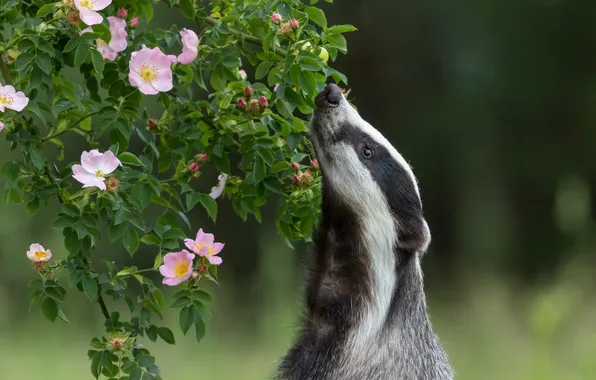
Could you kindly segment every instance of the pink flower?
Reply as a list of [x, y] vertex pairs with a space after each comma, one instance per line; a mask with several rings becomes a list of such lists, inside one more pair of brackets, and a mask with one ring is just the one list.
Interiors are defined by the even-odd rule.
[[311, 162], [313, 167], [316, 169], [320, 168], [319, 167], [319, 164], [317, 159], [313, 159]]
[[121, 8], [118, 12], [118, 17], [124, 19], [126, 19], [128, 15], [127, 9], [123, 8]]
[[17, 111], [22, 111], [27, 105], [30, 99], [26, 97], [22, 91], [16, 92], [15, 88], [11, 85], [2, 86], [0, 83], [0, 112], [4, 112], [6, 108], [11, 109]]
[[272, 14], [271, 18], [273, 22], [273, 23], [278, 24], [282, 21], [282, 16], [278, 13], [276, 12]]
[[194, 31], [184, 28], [180, 33], [182, 39], [183, 47], [182, 53], [177, 57], [178, 62], [185, 64], [189, 64], [193, 62], [197, 58], [198, 54], [199, 39], [197, 35]]
[[214, 242], [214, 235], [212, 234], [204, 233], [202, 229], [198, 230], [195, 240], [189, 239], [188, 238], [184, 240], [186, 247], [188, 248], [200, 256], [206, 257], [210, 263], [214, 265], [218, 265], [222, 263], [222, 258], [215, 256], [224, 248], [224, 244], [220, 243]]
[[[102, 54], [103, 58], [111, 61], [115, 60], [117, 53], [125, 50], [127, 46], [127, 40], [126, 23], [123, 19], [111, 16], [107, 18], [110, 25], [111, 39], [108, 45], [103, 39], [97, 39], [96, 42], [98, 51]], [[92, 28], [88, 27], [80, 32], [81, 35], [88, 32], [93, 32]]]
[[188, 170], [192, 172], [195, 172], [198, 168], [199, 166], [197, 162], [193, 162], [193, 163], [189, 165]]
[[138, 17], [134, 17], [134, 18], [130, 20], [130, 24], [131, 28], [135, 28], [137, 25], [139, 20]]
[[100, 14], [95, 12], [104, 9], [111, 4], [112, 0], [74, 0], [75, 7], [79, 10], [79, 17], [85, 24], [90, 25], [100, 24], [104, 18]]
[[118, 166], [122, 166], [120, 160], [110, 151], [101, 154], [98, 150], [90, 150], [92, 151], [82, 153], [81, 160], [81, 165], [77, 164], [72, 166], [73, 178], [83, 184], [83, 188], [92, 187], [97, 187], [102, 190], [106, 190], [105, 179], [105, 175], [112, 173]]
[[189, 279], [193, 270], [193, 262], [195, 255], [185, 250], [177, 252], [169, 253], [164, 256], [164, 264], [159, 267], [159, 271], [164, 277], [162, 283], [171, 286], [175, 286]]
[[212, 187], [210, 195], [213, 199], [216, 199], [221, 196], [224, 190], [226, 182], [228, 175], [224, 173], [223, 173], [218, 176], [218, 183], [216, 186]]
[[35, 243], [31, 244], [29, 249], [27, 252], [27, 256], [32, 262], [36, 262], [47, 261], [51, 259], [52, 255], [51, 251], [48, 249], [46, 250], [42, 245]]
[[0, 122], [0, 133], [4, 128], [4, 123], [2, 122]]
[[167, 92], [173, 88], [173, 76], [171, 68], [171, 64], [176, 61], [175, 55], [166, 55], [157, 47], [150, 49], [143, 44], [142, 49], [131, 54], [130, 64], [129, 81], [133, 86], [138, 87], [143, 94], [152, 95], [162, 92]]

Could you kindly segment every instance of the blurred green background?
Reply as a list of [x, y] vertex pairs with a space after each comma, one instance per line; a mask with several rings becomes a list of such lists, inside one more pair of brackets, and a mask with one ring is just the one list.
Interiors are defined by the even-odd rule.
[[[360, 31], [348, 35], [349, 55], [340, 57], [334, 66], [350, 78], [351, 96], [364, 118], [383, 132], [412, 164], [418, 178], [433, 241], [423, 261], [430, 316], [461, 380], [596, 380], [595, 212], [596, 164], [593, 147], [596, 140], [596, 1], [590, 0], [453, 0], [449, 1], [337, 0], [335, 5], [324, 5], [330, 24], [353, 23]], [[217, 240], [227, 242], [220, 271], [221, 287], [213, 288], [216, 301], [206, 339], [198, 346], [192, 333], [184, 338], [177, 328], [177, 314], [168, 313], [165, 324], [174, 327], [178, 346], [145, 342], [157, 359], [165, 379], [266, 379], [291, 343], [301, 308], [304, 244], [290, 251], [275, 234], [274, 219], [277, 205], [272, 200], [264, 213], [264, 223], [242, 223], [225, 201], [221, 201], [217, 227], [201, 214], [191, 216], [193, 226], [215, 233]], [[31, 219], [24, 208], [0, 204], [0, 379], [91, 380], [86, 353], [90, 338], [101, 332], [100, 310], [71, 288], [66, 310], [72, 324], [46, 322], [37, 308], [29, 312], [27, 282], [36, 275], [24, 254], [33, 241], [52, 249], [57, 258], [66, 255], [59, 232], [49, 229], [58, 206], [54, 203]], [[155, 251], [143, 247], [131, 262], [124, 250], [106, 245], [96, 254], [95, 262], [111, 257], [120, 263], [151, 267]], [[186, 22], [161, 5], [153, 25], [163, 27]], [[78, 137], [68, 136], [67, 159], [76, 160], [85, 145]], [[0, 138], [0, 163], [11, 158], [6, 141]], [[207, 189], [214, 184], [218, 173], [206, 171], [202, 177]]]

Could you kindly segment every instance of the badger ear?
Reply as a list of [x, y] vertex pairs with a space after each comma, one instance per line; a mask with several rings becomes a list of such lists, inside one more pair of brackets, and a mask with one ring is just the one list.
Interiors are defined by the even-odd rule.
[[397, 246], [398, 249], [412, 253], [422, 253], [426, 252], [431, 240], [430, 230], [426, 221], [422, 216], [417, 222], [412, 224], [401, 231]]

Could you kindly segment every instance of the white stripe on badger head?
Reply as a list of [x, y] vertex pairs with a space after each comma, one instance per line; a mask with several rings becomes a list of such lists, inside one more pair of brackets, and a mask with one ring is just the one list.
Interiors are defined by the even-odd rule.
[[402, 166], [412, 181], [417, 195], [420, 201], [420, 195], [416, 178], [410, 166], [403, 157], [385, 137], [375, 128], [361, 117], [357, 111], [352, 107], [343, 96], [342, 100], [335, 113], [339, 119], [342, 118], [342, 121], [359, 129], [370, 136], [374, 141], [385, 147], [400, 166]]
[[361, 223], [363, 242], [369, 256], [372, 282], [372, 298], [370, 306], [363, 312], [361, 325], [354, 331], [356, 335], [351, 338], [351, 344], [355, 350], [363, 350], [366, 345], [370, 345], [370, 339], [375, 337], [384, 324], [391, 302], [396, 282], [394, 246], [398, 238], [394, 219], [386, 198], [369, 171], [360, 160], [357, 153], [349, 142], [338, 142], [326, 148], [326, 155], [330, 158], [330, 162], [324, 166], [324, 173], [332, 188], [353, 210], [358, 216]]

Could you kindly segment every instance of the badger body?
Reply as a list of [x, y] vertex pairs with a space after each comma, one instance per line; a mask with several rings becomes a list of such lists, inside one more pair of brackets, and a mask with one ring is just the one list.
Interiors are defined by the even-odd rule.
[[330, 84], [316, 99], [317, 108], [311, 122], [311, 136], [323, 175], [322, 192], [322, 218], [313, 237], [314, 248], [306, 286], [304, 319], [293, 346], [281, 361], [276, 377], [281, 380], [451, 380], [453, 374], [446, 355], [428, 320], [420, 260], [430, 241], [430, 231], [424, 218], [417, 182], [409, 165], [387, 140], [352, 108], [336, 85]]

